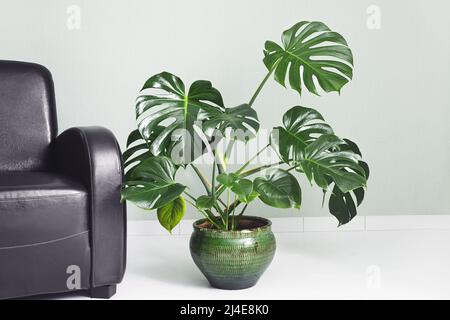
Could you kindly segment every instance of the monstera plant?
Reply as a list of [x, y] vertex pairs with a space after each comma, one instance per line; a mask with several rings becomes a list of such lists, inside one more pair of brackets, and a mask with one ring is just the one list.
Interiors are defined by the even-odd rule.
[[[281, 125], [272, 129], [269, 140], [264, 147], [238, 169], [229, 170], [228, 162], [230, 155], [238, 140], [246, 142], [257, 136], [260, 126], [258, 118], [256, 99], [267, 81], [272, 77], [281, 85], [295, 90], [300, 96], [307, 91], [315, 95], [332, 92], [340, 93], [342, 88], [353, 78], [353, 55], [344, 38], [320, 22], [301, 21], [282, 33], [281, 44], [268, 40], [265, 44], [263, 61], [268, 72], [249, 101], [238, 106], [227, 106], [220, 93], [209, 81], [199, 80], [188, 86], [177, 76], [168, 72], [164, 72], [151, 76], [145, 83], [136, 102], [137, 129], [130, 133], [127, 143], [127, 149], [123, 154], [126, 177], [122, 192], [123, 198], [146, 210], [155, 210], [161, 225], [170, 231], [178, 224], [185, 214], [187, 202], [204, 217], [193, 228], [232, 234], [243, 230], [264, 229], [268, 223], [243, 216], [249, 204], [257, 200], [273, 208], [301, 208], [302, 194], [298, 180], [303, 178], [323, 190], [324, 201], [328, 195], [329, 212], [337, 218], [339, 225], [346, 224], [354, 218], [363, 199], [369, 172], [368, 166], [361, 158], [361, 152], [355, 143], [348, 139], [339, 137], [318, 111], [312, 108], [298, 105], [290, 108], [283, 116]], [[243, 287], [226, 277], [226, 283], [211, 275], [213, 262], [208, 264], [204, 257], [193, 249], [206, 250], [203, 242], [193, 235], [191, 242], [191, 250], [196, 263], [214, 286], [226, 288]], [[203, 195], [193, 195], [189, 187], [177, 182], [176, 173], [181, 168], [194, 171], [205, 190]], [[252, 160], [268, 148], [272, 148], [279, 155], [279, 161], [252, 167]], [[207, 175], [195, 164], [195, 160], [208, 152], [214, 160], [211, 166], [211, 173]], [[234, 132], [227, 140], [227, 145], [223, 152], [215, 147], [227, 137], [227, 132]], [[267, 261], [271, 260], [270, 254], [274, 249], [274, 241], [269, 241]], [[233, 268], [240, 264], [234, 261]]]

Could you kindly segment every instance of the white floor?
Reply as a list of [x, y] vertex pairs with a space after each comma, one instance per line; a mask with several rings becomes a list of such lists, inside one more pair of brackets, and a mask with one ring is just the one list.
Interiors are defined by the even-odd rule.
[[[277, 233], [277, 251], [274, 261], [255, 287], [238, 291], [227, 291], [211, 288], [206, 280], [192, 262], [188, 247], [189, 235], [165, 236], [130, 236], [128, 244], [128, 261], [126, 275], [113, 299], [450, 299], [450, 230], [410, 230], [408, 231], [373, 231]], [[79, 295], [64, 295], [51, 297], [61, 299], [90, 299]]]

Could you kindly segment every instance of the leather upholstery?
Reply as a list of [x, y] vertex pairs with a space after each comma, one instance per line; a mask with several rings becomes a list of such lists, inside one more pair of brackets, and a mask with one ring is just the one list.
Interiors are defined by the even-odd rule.
[[42, 66], [36, 64], [7, 61], [0, 61], [0, 171], [11, 170], [44, 170], [49, 168], [50, 162], [50, 143], [57, 134], [57, 126], [53, 82], [50, 72]]
[[69, 179], [59, 175], [39, 172], [0, 172], [0, 248], [28, 245], [44, 242], [75, 235], [89, 230], [88, 221], [88, 194], [85, 188]]
[[67, 283], [69, 277], [68, 268], [74, 265], [81, 269], [80, 290], [118, 284], [124, 275], [126, 259], [126, 206], [119, 201], [123, 174], [120, 150], [114, 136], [109, 130], [99, 127], [71, 128], [57, 137], [57, 127], [52, 77], [44, 67], [34, 64], [20, 62], [0, 61], [0, 280], [0, 299], [38, 294], [69, 291], [73, 289]]
[[0, 299], [11, 298], [50, 293], [57, 293], [69, 291], [67, 284], [70, 275], [68, 267], [77, 265], [80, 269], [80, 289], [87, 289], [91, 288], [90, 277], [90, 265], [91, 261], [89, 239], [89, 232], [70, 237], [42, 243], [14, 248], [0, 248], [0, 259], [1, 263], [0, 270]]
[[60, 172], [78, 179], [87, 189], [91, 195], [90, 206], [92, 265], [92, 280], [93, 286], [100, 286], [121, 281], [125, 270], [126, 247], [123, 240], [126, 236], [126, 218], [125, 205], [119, 205], [123, 173], [119, 146], [113, 135], [109, 130], [99, 127], [86, 127], [84, 128], [73, 128], [66, 131], [59, 136], [56, 141], [56, 159], [57, 167]]

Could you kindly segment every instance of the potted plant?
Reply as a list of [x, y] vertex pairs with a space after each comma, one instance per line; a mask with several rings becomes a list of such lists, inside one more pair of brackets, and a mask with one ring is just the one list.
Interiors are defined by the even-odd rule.
[[[122, 194], [122, 198], [148, 210], [156, 210], [158, 219], [162, 226], [171, 231], [184, 216], [187, 202], [204, 217], [196, 222], [190, 242], [191, 254], [196, 264], [214, 287], [226, 289], [240, 289], [253, 286], [270, 263], [274, 255], [276, 245], [270, 221], [263, 218], [243, 215], [248, 206], [257, 199], [274, 208], [300, 208], [302, 198], [298, 178], [303, 177], [323, 190], [324, 201], [327, 195], [329, 212], [336, 217], [340, 225], [348, 223], [357, 213], [356, 208], [363, 200], [369, 170], [356, 144], [350, 140], [339, 138], [317, 110], [302, 106], [294, 106], [284, 114], [281, 126], [274, 128], [266, 145], [237, 169], [231, 170], [227, 165], [231, 151], [239, 140], [246, 142], [258, 134], [259, 122], [254, 102], [271, 75], [280, 84], [291, 88], [301, 94], [306, 91], [318, 95], [320, 89], [325, 92], [340, 92], [343, 86], [353, 78], [353, 55], [345, 39], [322, 23], [301, 21], [282, 33], [281, 45], [269, 40], [265, 44], [263, 61], [268, 71], [248, 103], [233, 107], [226, 107], [219, 91], [208, 81], [200, 80], [193, 82], [188, 89], [179, 77], [167, 72], [156, 74], [146, 81], [136, 101], [137, 128], [129, 136], [123, 157], [126, 174]], [[181, 168], [195, 172], [205, 189], [205, 195], [192, 195], [188, 187], [176, 181], [176, 172]], [[253, 159], [270, 147], [279, 155], [279, 162], [251, 167]], [[212, 154], [211, 174], [206, 176], [193, 161], [208, 152]], [[218, 141], [227, 141], [224, 151], [217, 149]]]

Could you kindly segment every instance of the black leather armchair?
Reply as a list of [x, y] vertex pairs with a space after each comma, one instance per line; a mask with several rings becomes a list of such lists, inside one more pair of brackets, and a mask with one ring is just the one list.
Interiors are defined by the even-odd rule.
[[87, 289], [93, 297], [108, 298], [115, 293], [116, 286], [123, 278], [126, 261], [126, 206], [120, 203], [120, 191], [123, 174], [119, 147], [115, 138], [109, 130], [99, 127], [70, 128], [57, 137], [57, 124], [53, 82], [50, 72], [40, 65], [22, 62], [0, 61], [0, 299]]

